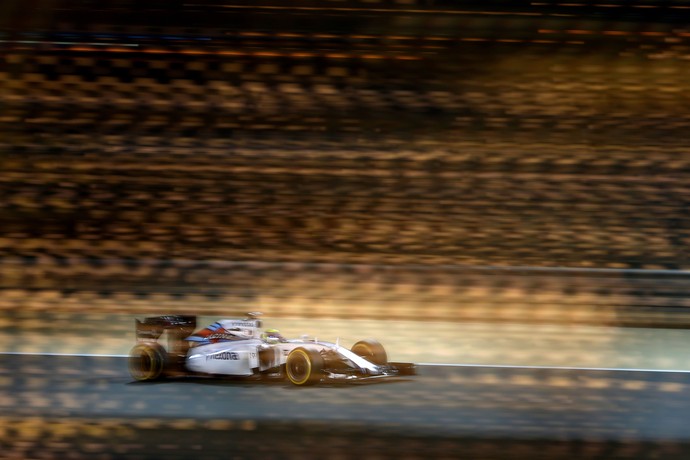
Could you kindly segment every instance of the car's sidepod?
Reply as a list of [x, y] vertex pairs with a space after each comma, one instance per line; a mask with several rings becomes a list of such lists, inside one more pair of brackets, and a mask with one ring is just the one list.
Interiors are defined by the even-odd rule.
[[260, 368], [259, 359], [259, 348], [262, 343], [261, 340], [254, 339], [238, 341], [214, 343], [191, 348], [188, 352], [186, 362], [186, 366], [190, 371], [199, 373], [229, 375], [244, 376], [248, 376], [253, 374], [255, 369]]

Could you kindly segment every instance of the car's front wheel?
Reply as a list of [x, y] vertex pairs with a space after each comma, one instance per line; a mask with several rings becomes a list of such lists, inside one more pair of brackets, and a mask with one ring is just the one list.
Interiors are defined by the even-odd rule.
[[366, 339], [355, 343], [351, 349], [352, 352], [361, 357], [376, 365], [384, 365], [388, 363], [387, 353], [381, 343], [373, 339]]
[[162, 346], [156, 343], [140, 343], [133, 347], [129, 356], [129, 368], [131, 376], [138, 381], [147, 381], [159, 379], [164, 371], [166, 353]]
[[285, 369], [288, 380], [292, 383], [299, 386], [308, 385], [312, 385], [319, 382], [323, 375], [324, 360], [320, 353], [315, 350], [300, 347], [291, 351], [287, 358]]

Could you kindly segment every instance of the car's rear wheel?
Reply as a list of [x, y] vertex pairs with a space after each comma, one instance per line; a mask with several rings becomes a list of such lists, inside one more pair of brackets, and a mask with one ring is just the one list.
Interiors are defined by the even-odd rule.
[[146, 381], [155, 380], [161, 377], [165, 366], [165, 361], [166, 353], [162, 346], [156, 343], [140, 343], [133, 347], [129, 356], [129, 367], [130, 373], [135, 380], [140, 381]]
[[299, 386], [312, 385], [320, 381], [323, 375], [324, 360], [320, 353], [314, 350], [300, 347], [291, 351], [286, 360], [286, 364], [285, 368], [287, 377], [290, 382]]
[[355, 343], [351, 349], [353, 353], [364, 358], [375, 365], [385, 365], [388, 361], [387, 354], [383, 346], [377, 340], [371, 339], [366, 339]]

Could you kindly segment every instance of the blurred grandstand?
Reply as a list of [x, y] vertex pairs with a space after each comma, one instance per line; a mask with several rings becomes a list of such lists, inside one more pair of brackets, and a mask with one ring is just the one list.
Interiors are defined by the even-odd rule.
[[0, 307], [5, 311], [77, 311], [87, 304], [101, 312], [196, 311], [207, 316], [258, 307], [271, 316], [549, 322], [686, 327], [687, 323], [689, 160], [686, 153], [690, 116], [688, 109], [688, 2], [494, 2], [441, 0], [200, 2], [61, 1], [4, 4], [0, 17], [2, 53], [0, 60], [0, 195]]

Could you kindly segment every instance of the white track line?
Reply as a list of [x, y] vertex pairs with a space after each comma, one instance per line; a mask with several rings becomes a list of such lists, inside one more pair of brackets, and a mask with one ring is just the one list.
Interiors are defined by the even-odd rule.
[[546, 366], [509, 365], [479, 364], [445, 363], [415, 363], [419, 366], [438, 367], [452, 367], [475, 368], [531, 369], [536, 370], [542, 369], [547, 370], [561, 370], [584, 371], [610, 371], [633, 372], [671, 373], [690, 373], [690, 370], [666, 369], [623, 368], [589, 367]]
[[0, 352], [0, 355], [8, 355], [31, 356], [43, 356], [66, 357], [85, 357], [108, 358], [125, 358], [129, 355], [113, 354], [83, 354], [69, 353], [29, 352]]
[[[671, 373], [679, 373], [690, 374], [690, 370], [666, 369], [619, 368], [612, 368], [552, 366], [503, 365], [493, 364], [475, 364], [453, 363], [416, 363], [417, 366], [434, 367], [485, 368], [489, 369], [493, 368], [504, 369], [560, 370], [583, 371], [613, 371], [630, 372]], [[0, 352], [0, 356], [5, 355], [32, 356], [74, 357], [114, 358], [127, 358], [129, 355], [115, 354], [81, 354], [59, 353], [21, 352]]]

